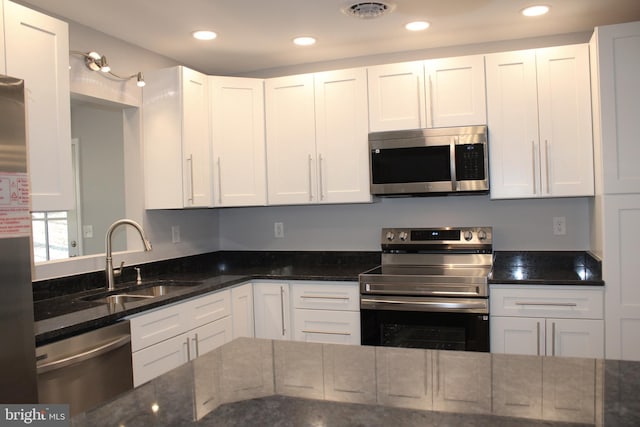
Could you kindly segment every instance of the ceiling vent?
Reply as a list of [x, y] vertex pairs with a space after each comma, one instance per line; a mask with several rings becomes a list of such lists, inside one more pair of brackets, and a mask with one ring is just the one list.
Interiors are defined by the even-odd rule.
[[358, 2], [346, 6], [342, 9], [345, 14], [364, 19], [369, 19], [376, 18], [391, 12], [395, 9], [395, 4], [380, 2]]

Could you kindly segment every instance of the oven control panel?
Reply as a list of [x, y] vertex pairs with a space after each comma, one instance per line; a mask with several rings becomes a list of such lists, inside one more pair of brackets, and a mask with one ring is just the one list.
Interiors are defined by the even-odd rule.
[[381, 245], [388, 248], [396, 245], [404, 247], [421, 246], [427, 247], [432, 246], [450, 245], [463, 247], [477, 245], [487, 246], [492, 246], [492, 227], [465, 227], [455, 228], [451, 227], [437, 228], [382, 228]]

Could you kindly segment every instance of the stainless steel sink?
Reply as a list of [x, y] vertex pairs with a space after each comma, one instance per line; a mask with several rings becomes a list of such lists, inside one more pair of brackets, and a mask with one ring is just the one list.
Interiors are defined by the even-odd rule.
[[123, 289], [116, 293], [102, 293], [95, 295], [84, 297], [81, 300], [107, 304], [112, 305], [123, 305], [142, 301], [172, 294], [183, 290], [186, 288], [199, 285], [201, 282], [190, 282], [168, 281], [166, 282], [159, 282], [127, 288]]

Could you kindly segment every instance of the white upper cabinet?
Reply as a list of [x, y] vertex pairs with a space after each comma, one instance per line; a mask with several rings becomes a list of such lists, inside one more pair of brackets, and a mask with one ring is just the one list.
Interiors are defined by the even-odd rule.
[[72, 167], [70, 119], [69, 56], [68, 25], [64, 22], [8, 1], [4, 1], [4, 23], [6, 74], [25, 80], [29, 161], [29, 169], [31, 182], [32, 210], [41, 211], [69, 210], [74, 208], [75, 202]]
[[490, 147], [491, 195], [494, 199], [513, 198], [587, 196], [594, 193], [593, 165], [593, 147], [591, 125], [591, 106], [589, 74], [589, 54], [587, 45], [568, 46], [486, 55], [488, 122]]
[[214, 206], [266, 205], [266, 163], [264, 119], [264, 84], [262, 79], [256, 79], [210, 76], [209, 81], [211, 92], [211, 117], [213, 152]]
[[486, 124], [485, 73], [483, 55], [466, 56], [368, 67], [369, 119], [369, 128], [371, 132], [432, 127], [442, 127]]
[[597, 152], [596, 158], [597, 170], [603, 170], [598, 180], [600, 192], [607, 194], [631, 194], [640, 192], [640, 171], [637, 160], [640, 156], [640, 145], [637, 140], [640, 133], [640, 86], [637, 81], [640, 74], [640, 22], [597, 27], [590, 43], [592, 49], [591, 54], [593, 79], [593, 99], [594, 129]]
[[0, 74], [5, 74], [6, 76], [5, 43], [4, 19], [4, 1], [0, 1]]
[[371, 67], [367, 68], [368, 80], [369, 110], [369, 132], [422, 128], [426, 126], [424, 78], [424, 69], [423, 62], [406, 62], [408, 63], [389, 64]]
[[266, 81], [266, 97], [268, 200], [270, 205], [283, 204], [332, 203], [366, 202], [371, 200], [368, 185], [368, 174], [366, 73], [362, 70], [353, 69], [270, 79]]
[[351, 69], [347, 70], [319, 73], [315, 75], [315, 95], [316, 135], [318, 182], [318, 202], [330, 203], [371, 202], [369, 187], [368, 122], [367, 111], [367, 78], [365, 69]]
[[425, 74], [427, 82], [427, 127], [441, 127], [475, 125], [483, 125], [487, 123], [486, 110], [485, 82], [484, 55], [471, 56], [430, 60], [425, 62]]
[[143, 125], [146, 209], [171, 209], [187, 207], [207, 207], [213, 205], [213, 185], [211, 161], [211, 150], [209, 126], [209, 97], [207, 76], [184, 67], [181, 66], [150, 72], [145, 75], [146, 85], [143, 92]]
[[313, 202], [317, 196], [314, 190], [317, 186], [315, 152], [315, 118], [313, 74], [268, 79], [265, 83], [267, 148], [268, 191], [268, 204], [297, 204]]

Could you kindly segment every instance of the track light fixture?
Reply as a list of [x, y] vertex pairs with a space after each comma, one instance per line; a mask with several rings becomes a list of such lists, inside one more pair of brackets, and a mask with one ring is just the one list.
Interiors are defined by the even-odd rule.
[[128, 80], [136, 78], [138, 87], [146, 86], [142, 72], [137, 73], [129, 76], [122, 76], [114, 73], [108, 63], [106, 56], [100, 54], [94, 51], [88, 52], [74, 51], [70, 51], [70, 54], [83, 57], [87, 68], [93, 71], [100, 71], [121, 80]]

